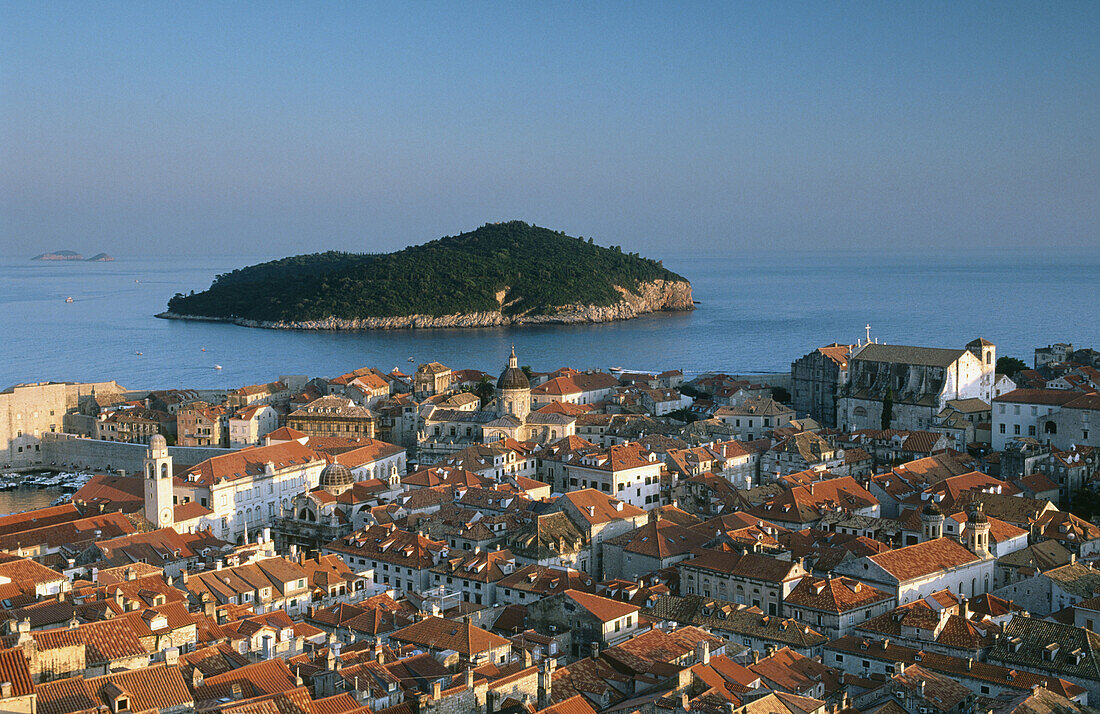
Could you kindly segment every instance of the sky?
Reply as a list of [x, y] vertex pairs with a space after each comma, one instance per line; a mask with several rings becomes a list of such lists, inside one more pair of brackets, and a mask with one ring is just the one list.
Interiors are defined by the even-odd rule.
[[717, 2], [657, 3], [22, 2], [0, 0], [0, 254], [18, 256], [59, 249], [127, 255], [283, 255], [328, 250], [389, 251], [500, 220], [519, 219], [659, 257], [674, 251], [886, 254], [927, 251], [1097, 248], [1100, 233], [1100, 2]]

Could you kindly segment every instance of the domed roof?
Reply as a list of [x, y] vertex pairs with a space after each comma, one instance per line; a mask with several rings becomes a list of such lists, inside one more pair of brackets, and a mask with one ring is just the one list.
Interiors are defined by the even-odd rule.
[[155, 434], [150, 438], [149, 445], [149, 449], [166, 449], [167, 445], [165, 437], [160, 434]]
[[971, 523], [989, 523], [989, 519], [979, 505], [968, 514], [968, 521]]
[[334, 487], [344, 487], [349, 486], [355, 482], [355, 478], [350, 469], [346, 466], [342, 464], [334, 462], [326, 466], [321, 472], [319, 483], [320, 487], [326, 489]]
[[497, 388], [503, 390], [530, 389], [530, 382], [522, 370], [517, 365], [517, 360], [513, 346], [508, 366], [501, 374], [497, 382]]
[[943, 516], [942, 512], [934, 500], [930, 500], [924, 507], [922, 510], [922, 515], [929, 516]]

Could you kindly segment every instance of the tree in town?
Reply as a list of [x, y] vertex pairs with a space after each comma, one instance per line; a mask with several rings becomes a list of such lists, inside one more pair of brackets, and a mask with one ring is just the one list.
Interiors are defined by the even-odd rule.
[[1003, 356], [997, 359], [996, 366], [996, 372], [1000, 373], [1012, 378], [1020, 372], [1028, 368], [1025, 362], [1015, 357]]

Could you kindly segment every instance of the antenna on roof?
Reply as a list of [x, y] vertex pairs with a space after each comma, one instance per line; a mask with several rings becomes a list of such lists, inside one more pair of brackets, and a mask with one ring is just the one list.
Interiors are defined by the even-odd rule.
[[867, 340], [869, 343], [871, 340], [870, 335], [870, 331], [871, 327], [869, 323], [865, 325]]

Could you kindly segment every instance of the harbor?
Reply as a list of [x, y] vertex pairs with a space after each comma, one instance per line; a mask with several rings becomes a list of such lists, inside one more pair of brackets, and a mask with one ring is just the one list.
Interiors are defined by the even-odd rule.
[[92, 474], [79, 472], [58, 472], [42, 471], [23, 473], [9, 472], [0, 474], [0, 515], [13, 514], [44, 507], [60, 505], [71, 501], [73, 495], [92, 478]]

